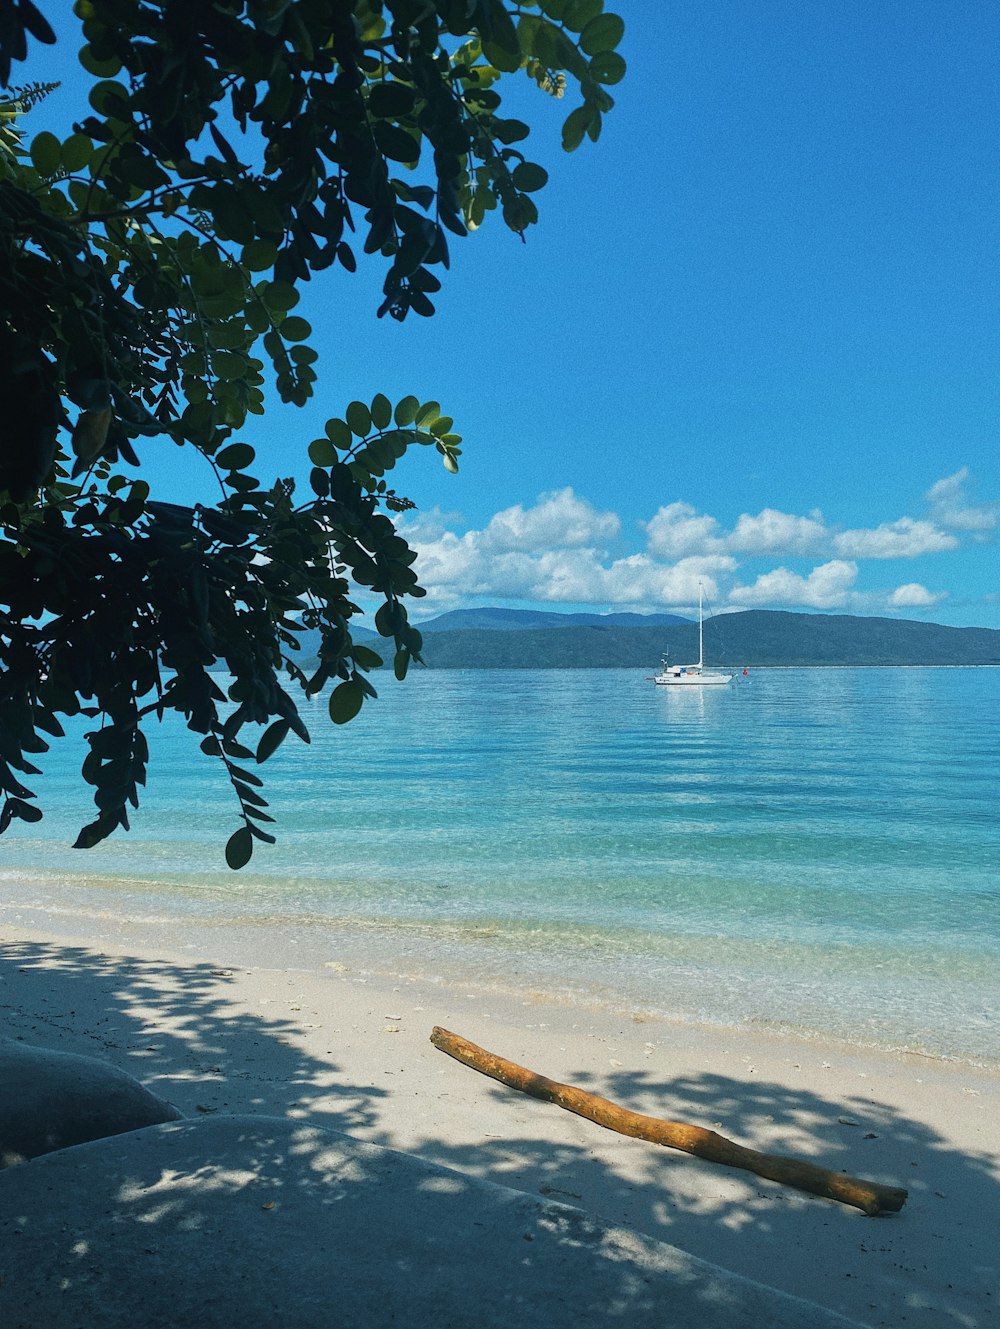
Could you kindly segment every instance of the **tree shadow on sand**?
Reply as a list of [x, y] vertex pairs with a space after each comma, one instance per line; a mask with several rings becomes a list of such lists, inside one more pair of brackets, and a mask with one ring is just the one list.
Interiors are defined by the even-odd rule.
[[[888, 1106], [848, 1093], [827, 1097], [775, 1083], [710, 1074], [660, 1079], [648, 1073], [620, 1071], [598, 1076], [581, 1068], [565, 1080], [648, 1115], [709, 1126], [730, 1138], [763, 1151], [806, 1159], [827, 1168], [909, 1189], [903, 1212], [870, 1219], [856, 1210], [650, 1144], [614, 1137], [588, 1122], [566, 1125], [573, 1142], [555, 1148], [530, 1134], [485, 1141], [475, 1151], [451, 1149], [432, 1136], [414, 1146], [423, 1156], [518, 1187], [539, 1191], [616, 1219], [698, 1256], [875, 1325], [973, 1329], [993, 1322], [991, 1310], [984, 1319], [981, 1307], [997, 1296], [1000, 1274], [994, 1224], [983, 1217], [1000, 1211], [995, 1157], [958, 1152], [935, 1131]], [[628, 1150], [628, 1175], [622, 1175], [613, 1164]], [[511, 1092], [484, 1082], [481, 1092], [500, 1096]], [[537, 1102], [528, 1111], [550, 1113], [560, 1109]]]
[[[333, 1042], [329, 1058], [320, 1060], [295, 1046], [302, 1019], [294, 1005], [269, 1001], [259, 1017], [245, 1013], [227, 994], [227, 982], [233, 970], [200, 962], [182, 966], [175, 962], [111, 956], [83, 947], [20, 943], [6, 947], [1, 969], [13, 966], [21, 971], [19, 986], [24, 1006], [41, 1013], [43, 1018], [8, 1025], [6, 1032], [33, 1044], [94, 1056], [115, 1062], [189, 1116], [223, 1111], [272, 1112], [276, 1086], [281, 1086], [281, 1115], [312, 1118], [343, 1131], [369, 1132], [377, 1122], [376, 1104], [387, 1092], [371, 1086], [361, 1088], [343, 1083]], [[0, 985], [0, 1011], [6, 1012]]]
[[[326, 1055], [311, 1055], [296, 1045], [302, 1014], [292, 1008], [249, 1014], [230, 998], [228, 972], [209, 965], [117, 959], [85, 948], [36, 944], [9, 945], [0, 970], [20, 969], [18, 991], [27, 994], [23, 1008], [46, 1012], [41, 1020], [22, 1019], [0, 993], [6, 1033], [37, 1045], [90, 1053], [121, 1065], [190, 1116], [231, 1111], [287, 1116], [391, 1148], [403, 1148], [462, 1172], [574, 1205], [737, 1272], [871, 1323], [921, 1329], [977, 1329], [992, 1322], [980, 1309], [997, 1293], [998, 1261], [991, 1217], [1000, 1211], [1000, 1188], [988, 1157], [957, 1152], [939, 1134], [896, 1110], [848, 1092], [826, 1096], [773, 1083], [708, 1073], [669, 1079], [623, 1069], [598, 1075], [585, 1067], [560, 1077], [643, 1113], [711, 1126], [750, 1147], [812, 1159], [823, 1166], [909, 1188], [911, 1198], [901, 1214], [879, 1219], [652, 1145], [621, 1138], [566, 1113], [563, 1142], [555, 1146], [532, 1128], [538, 1114], [560, 1113], [555, 1107], [523, 1098], [518, 1130], [499, 1139], [448, 1140], [427, 1127], [402, 1139], [385, 1121], [390, 1088], [350, 1083], [338, 1061], [336, 1035], [331, 1032]], [[510, 1097], [512, 1092], [478, 1076], [474, 1087], [482, 1102]], [[628, 1152], [628, 1169], [615, 1165]]]

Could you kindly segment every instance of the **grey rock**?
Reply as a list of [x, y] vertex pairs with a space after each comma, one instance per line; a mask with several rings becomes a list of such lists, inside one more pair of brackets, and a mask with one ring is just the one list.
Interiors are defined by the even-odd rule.
[[857, 1323], [709, 1264], [666, 1244], [598, 1221], [581, 1210], [485, 1182], [419, 1159], [295, 1121], [264, 1117], [220, 1116], [161, 1125], [54, 1153], [0, 1174], [0, 1319], [6, 1329], [165, 1329], [188, 1324], [204, 1329], [245, 1329], [249, 1323], [295, 1329], [587, 1329], [618, 1324], [633, 1329], [855, 1329]]
[[181, 1118], [177, 1108], [153, 1094], [127, 1073], [95, 1058], [29, 1046], [20, 1041], [0, 1038], [0, 1169], [58, 1149]]

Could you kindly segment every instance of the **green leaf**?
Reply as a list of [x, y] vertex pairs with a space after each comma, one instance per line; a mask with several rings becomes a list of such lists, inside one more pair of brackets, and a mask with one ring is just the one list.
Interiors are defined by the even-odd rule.
[[414, 108], [416, 96], [414, 89], [408, 85], [394, 80], [375, 84], [371, 89], [369, 95], [369, 107], [374, 116], [397, 119], [409, 114]]
[[259, 815], [256, 809], [265, 808], [269, 805], [264, 798], [254, 790], [239, 781], [234, 781], [234, 785], [243, 804], [246, 815], [250, 816]]
[[527, 195], [515, 193], [512, 197], [505, 199], [502, 208], [504, 220], [510, 229], [521, 234], [528, 226], [536, 223], [538, 219], [538, 212], [535, 203]]
[[277, 249], [272, 241], [263, 239], [254, 239], [244, 246], [241, 256], [241, 261], [248, 270], [254, 272], [265, 271], [272, 268], [277, 256]]
[[373, 128], [373, 136], [378, 149], [386, 158], [408, 165], [418, 162], [420, 154], [420, 144], [416, 139], [404, 130], [387, 121], [377, 121]]
[[372, 400], [370, 411], [371, 419], [376, 428], [383, 430], [387, 428], [392, 420], [392, 408], [389, 400], [384, 394], [378, 393]]
[[530, 132], [528, 125], [518, 120], [513, 119], [495, 120], [493, 127], [494, 136], [505, 145], [520, 141], [528, 137]]
[[347, 423], [353, 434], [359, 437], [365, 437], [371, 430], [372, 418], [368, 408], [364, 403], [357, 401], [352, 401], [348, 407], [346, 413]]
[[587, 105], [583, 105], [574, 109], [567, 118], [562, 129], [562, 147], [568, 152], [574, 151], [581, 143], [585, 134], [589, 130], [594, 113], [591, 107]]
[[414, 422], [420, 406], [418, 399], [414, 396], [408, 395], [397, 404], [394, 414], [394, 419], [397, 426], [406, 427]]
[[290, 723], [285, 720], [279, 720], [271, 725], [263, 734], [257, 748], [256, 759], [258, 764], [265, 762], [281, 744], [290, 730]]
[[519, 46], [516, 50], [493, 42], [483, 42], [483, 53], [487, 61], [497, 70], [508, 73], [515, 72], [520, 69], [522, 58]]
[[43, 819], [43, 811], [37, 805], [26, 803], [22, 799], [14, 797], [7, 800], [7, 806], [13, 815], [28, 823], [36, 823]]
[[595, 56], [590, 63], [590, 73], [596, 82], [606, 85], [614, 85], [621, 81], [626, 72], [626, 61], [616, 52], [603, 52]]
[[533, 192], [542, 188], [548, 181], [548, 173], [540, 166], [530, 162], [522, 162], [513, 170], [512, 177], [515, 188], [523, 192]]
[[98, 114], [108, 118], [115, 118], [124, 110], [128, 102], [128, 90], [124, 85], [112, 80], [102, 80], [91, 87], [88, 98], [90, 104]]
[[299, 316], [293, 315], [284, 319], [279, 326], [281, 337], [286, 341], [291, 341], [295, 342], [302, 341], [309, 337], [312, 331], [311, 326], [307, 320]]
[[387, 601], [380, 606], [375, 615], [375, 624], [377, 632], [384, 637], [394, 636], [402, 612], [400, 607], [396, 603]]
[[457, 474], [459, 470], [459, 466], [457, 461], [451, 452], [445, 452], [442, 458], [443, 464], [446, 470], [453, 474]]
[[251, 859], [253, 850], [253, 838], [249, 827], [243, 826], [235, 832], [228, 840], [225, 851], [225, 855], [228, 866], [233, 870], [238, 870], [244, 867]]
[[624, 34], [625, 22], [617, 15], [609, 13], [596, 15], [582, 30], [580, 36], [580, 48], [590, 56], [613, 51], [619, 44]]
[[415, 429], [398, 429], [386, 432], [382, 437], [381, 444], [388, 457], [397, 460], [403, 456], [411, 443], [418, 442], [427, 442], [427, 438], [422, 438]]
[[484, 25], [484, 30], [488, 35], [488, 39], [483, 41], [483, 52], [487, 60], [498, 70], [505, 72], [515, 72], [522, 66], [523, 58], [518, 33], [511, 16], [502, 0], [487, 0], [483, 7], [489, 10], [489, 23]]
[[571, 30], [580, 32], [596, 17], [600, 15], [603, 8], [603, 0], [570, 0], [565, 8], [562, 18], [564, 25]]
[[338, 459], [338, 454], [332, 442], [326, 438], [320, 438], [312, 441], [308, 448], [308, 454], [311, 461], [318, 467], [329, 467], [334, 465]]
[[98, 78], [111, 78], [121, 70], [121, 63], [116, 57], [112, 56], [102, 60], [97, 58], [89, 45], [84, 45], [78, 55], [79, 64], [88, 72]]
[[48, 177], [56, 174], [60, 168], [61, 158], [61, 142], [52, 132], [42, 131], [31, 140], [30, 153], [32, 163], [40, 175]]
[[269, 309], [275, 312], [287, 311], [294, 307], [299, 301], [299, 294], [290, 283], [282, 281], [274, 281], [266, 284], [262, 293], [262, 298]]
[[409, 663], [411, 657], [409, 651], [403, 650], [398, 650], [394, 656], [394, 674], [398, 681], [403, 681], [407, 674]]
[[255, 457], [255, 450], [247, 443], [233, 443], [222, 449], [215, 457], [215, 461], [222, 469], [235, 470], [242, 470], [251, 465]]
[[415, 422], [419, 428], [423, 428], [428, 426], [440, 417], [440, 404], [435, 401], [430, 401], [422, 405], [417, 413]]
[[358, 714], [363, 704], [364, 692], [359, 682], [353, 679], [340, 683], [331, 694], [329, 704], [329, 712], [331, 720], [336, 724], [341, 725], [349, 722]]
[[575, 43], [567, 33], [549, 24], [542, 24], [535, 34], [533, 44], [535, 54], [547, 69], [566, 69], [579, 81], [586, 72], [586, 62]]
[[88, 163], [93, 155], [94, 145], [91, 139], [87, 135], [79, 133], [74, 133], [61, 145], [61, 155], [62, 163], [66, 170], [73, 173], [81, 171]]
[[212, 357], [212, 368], [217, 378], [227, 381], [244, 378], [248, 370], [248, 362], [245, 356], [237, 352], [218, 350]]
[[384, 663], [382, 656], [375, 651], [368, 647], [355, 643], [352, 648], [352, 655], [357, 666], [367, 670], [381, 668]]
[[336, 448], [344, 451], [353, 445], [353, 434], [350, 428], [342, 419], [332, 418], [326, 422], [325, 429], [326, 435]]

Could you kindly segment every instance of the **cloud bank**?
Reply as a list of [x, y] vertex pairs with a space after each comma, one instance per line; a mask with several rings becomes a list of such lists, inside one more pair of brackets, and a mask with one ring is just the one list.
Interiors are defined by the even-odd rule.
[[397, 525], [417, 553], [421, 582], [428, 592], [427, 608], [438, 611], [461, 604], [489, 601], [686, 612], [697, 604], [699, 584], [715, 609], [769, 608], [874, 613], [929, 610], [946, 599], [950, 592], [914, 580], [885, 577], [890, 563], [946, 554], [965, 543], [989, 541], [1000, 527], [1000, 505], [971, 500], [967, 467], [936, 482], [926, 493], [927, 512], [918, 516], [902, 515], [867, 529], [838, 527], [816, 509], [802, 515], [771, 508], [740, 514], [730, 526], [680, 499], [658, 507], [631, 538], [617, 513], [600, 509], [569, 487], [541, 494], [532, 506], [517, 505], [495, 513], [482, 529], [455, 530], [462, 524], [453, 513], [406, 514]]

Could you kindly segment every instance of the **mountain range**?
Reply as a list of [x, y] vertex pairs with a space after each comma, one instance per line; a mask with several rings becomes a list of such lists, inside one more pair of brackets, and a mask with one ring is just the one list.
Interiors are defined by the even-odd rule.
[[447, 612], [417, 625], [423, 633], [431, 633], [481, 629], [490, 630], [519, 631], [543, 628], [581, 626], [626, 628], [670, 626], [691, 622], [687, 617], [666, 613], [643, 614], [628, 612], [617, 612], [604, 615], [582, 612], [574, 613], [496, 608], [473, 608]]
[[[698, 624], [670, 614], [561, 614], [557, 612], [498, 609], [455, 610], [417, 625], [425, 637], [423, 656], [428, 668], [657, 668], [665, 655], [672, 663], [687, 664], [698, 659]], [[1000, 629], [958, 628], [910, 620], [758, 610], [749, 610], [710, 618], [704, 623], [705, 663], [731, 667], [925, 665], [1000, 665]], [[391, 658], [391, 644], [359, 627], [354, 638]], [[316, 652], [317, 633], [303, 636], [303, 658]]]

